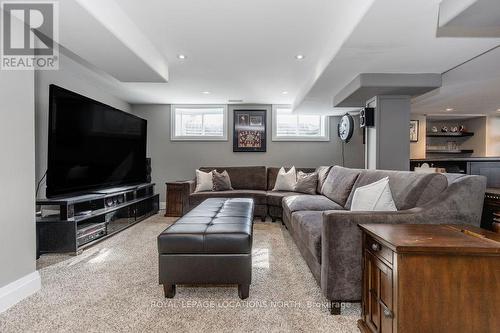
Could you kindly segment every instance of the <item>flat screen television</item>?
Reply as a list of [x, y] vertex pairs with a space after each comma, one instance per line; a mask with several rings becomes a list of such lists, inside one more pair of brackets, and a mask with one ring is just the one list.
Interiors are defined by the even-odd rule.
[[146, 181], [146, 149], [147, 121], [138, 117], [55, 85], [49, 85], [49, 120], [47, 181], [46, 196], [51, 197], [88, 192], [95, 190], [118, 186], [137, 184]]

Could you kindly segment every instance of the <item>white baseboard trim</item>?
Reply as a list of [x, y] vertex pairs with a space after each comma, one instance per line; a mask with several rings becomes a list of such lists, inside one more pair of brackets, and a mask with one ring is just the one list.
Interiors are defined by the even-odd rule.
[[159, 206], [160, 210], [165, 210], [166, 208], [166, 202], [160, 202], [160, 208]]
[[40, 290], [41, 286], [41, 281], [40, 276], [38, 271], [35, 271], [27, 275], [0, 288], [0, 313], [5, 311], [20, 301], [29, 296]]

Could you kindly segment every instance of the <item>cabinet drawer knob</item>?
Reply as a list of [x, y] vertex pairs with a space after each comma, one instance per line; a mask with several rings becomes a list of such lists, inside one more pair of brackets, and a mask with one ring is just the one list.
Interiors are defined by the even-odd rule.
[[372, 243], [371, 248], [373, 251], [379, 251], [381, 248], [379, 244], [377, 243]]
[[392, 316], [392, 311], [388, 310], [390, 309], [385, 308], [383, 311], [384, 316], [387, 318], [392, 318], [393, 314]]

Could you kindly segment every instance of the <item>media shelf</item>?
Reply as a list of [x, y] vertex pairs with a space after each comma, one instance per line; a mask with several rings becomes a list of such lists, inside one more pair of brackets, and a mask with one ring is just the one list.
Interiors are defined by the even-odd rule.
[[157, 213], [159, 209], [159, 195], [154, 193], [154, 184], [150, 183], [104, 190], [79, 196], [51, 199], [37, 200], [36, 204], [41, 207], [41, 215], [36, 217], [37, 235], [37, 255], [47, 253], [73, 253], [77, 254], [82, 250], [115, 234]]

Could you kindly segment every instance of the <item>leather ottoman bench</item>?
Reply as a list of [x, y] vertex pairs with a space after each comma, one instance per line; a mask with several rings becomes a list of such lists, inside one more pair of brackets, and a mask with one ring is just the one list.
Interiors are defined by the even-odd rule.
[[247, 198], [210, 198], [200, 204], [170, 226], [158, 236], [159, 266], [159, 281], [164, 287], [165, 297], [170, 298], [175, 297], [176, 284], [237, 284], [239, 297], [243, 299], [248, 298], [251, 281], [251, 260], [254, 200]]

